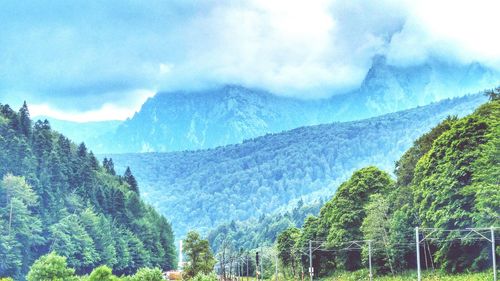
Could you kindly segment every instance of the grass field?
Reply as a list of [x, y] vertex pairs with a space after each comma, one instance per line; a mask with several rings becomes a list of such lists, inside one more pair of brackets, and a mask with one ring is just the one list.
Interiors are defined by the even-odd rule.
[[[492, 271], [486, 271], [479, 273], [465, 273], [453, 275], [440, 272], [424, 272], [422, 276], [422, 281], [489, 281], [493, 280], [493, 275]], [[322, 281], [360, 281], [369, 280], [368, 275], [368, 271], [362, 270], [361, 271], [336, 274], [332, 276], [319, 279]], [[394, 276], [388, 276], [378, 277], [376, 276], [372, 279], [375, 281], [396, 281], [417, 280], [417, 275], [416, 271]]]

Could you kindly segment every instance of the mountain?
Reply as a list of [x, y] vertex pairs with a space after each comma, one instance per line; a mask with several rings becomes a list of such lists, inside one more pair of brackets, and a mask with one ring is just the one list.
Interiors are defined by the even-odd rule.
[[131, 174], [120, 177], [109, 167], [102, 167], [94, 155], [82, 144], [77, 146], [64, 136], [51, 129], [49, 121], [38, 121], [32, 125], [26, 103], [17, 113], [8, 106], [0, 104], [0, 277], [10, 276], [22, 281], [29, 268], [37, 258], [50, 252], [54, 252], [65, 257], [69, 266], [75, 269], [78, 274], [89, 274], [93, 268], [103, 264], [112, 267], [117, 274], [130, 274], [143, 267], [159, 267], [165, 269], [174, 268], [176, 261], [174, 238], [170, 223], [150, 206], [144, 203], [138, 194]]
[[234, 85], [228, 85], [217, 89], [195, 92], [160, 93], [146, 101], [139, 112], [131, 119], [126, 121], [118, 127], [115, 133], [104, 136], [94, 141], [90, 140], [89, 144], [99, 152], [113, 152], [117, 153], [126, 152], [172, 151], [201, 148], [207, 148], [234, 143], [268, 133], [315, 123], [315, 117], [308, 114], [316, 107], [321, 106], [320, 101], [312, 102], [302, 101], [276, 96], [264, 91], [254, 90]]
[[458, 66], [436, 61], [423, 65], [408, 67], [393, 66], [387, 63], [384, 57], [380, 56], [374, 59], [372, 65], [360, 87], [348, 93], [318, 100], [303, 100], [281, 96], [262, 90], [246, 88], [238, 85], [227, 85], [210, 89], [195, 91], [161, 92], [146, 101], [139, 112], [121, 124], [113, 131], [96, 138], [90, 136], [84, 140], [95, 152], [102, 153], [154, 152], [164, 152], [212, 148], [223, 145], [234, 144], [269, 133], [275, 133], [300, 127], [342, 121], [359, 120], [424, 105], [444, 99], [477, 92], [500, 84], [500, 74], [476, 64]]
[[[462, 118], [448, 118], [417, 139], [395, 164], [396, 181], [391, 180], [388, 174], [375, 167], [367, 167], [357, 171], [346, 181], [342, 183], [333, 197], [322, 207], [318, 216], [311, 216], [304, 221], [302, 229], [289, 228], [279, 234], [276, 247], [283, 263], [287, 268], [301, 267], [290, 261], [294, 254], [309, 246], [310, 241], [325, 241], [314, 254], [313, 263], [317, 275], [326, 276], [335, 271], [353, 271], [366, 268], [362, 262], [370, 254], [374, 270], [378, 276], [415, 269], [415, 227], [420, 227], [421, 243], [419, 249], [422, 255], [421, 264], [422, 269], [436, 269], [453, 273], [491, 270], [491, 258], [498, 259], [499, 251], [492, 257], [490, 244], [485, 235], [494, 231], [492, 226], [500, 225], [500, 191], [499, 187], [500, 165], [500, 88], [497, 88], [492, 100], [479, 107], [474, 113]], [[349, 245], [349, 241], [371, 241], [372, 250], [369, 254], [365, 242], [360, 242], [361, 251], [344, 249]], [[309, 266], [309, 259], [300, 259], [299, 253], [295, 258], [304, 267]], [[470, 233], [466, 228], [476, 228], [477, 233]], [[367, 275], [361, 271], [358, 276]]]
[[450, 115], [463, 115], [469, 113], [486, 100], [484, 95], [477, 94], [443, 101], [426, 106], [364, 120], [304, 127], [280, 133], [247, 140], [241, 144], [231, 145], [205, 150], [167, 153], [146, 153], [105, 155], [114, 159], [118, 171], [124, 171], [126, 166], [131, 166], [141, 186], [141, 195], [174, 223], [174, 233], [178, 236], [182, 236], [190, 229], [197, 229], [205, 233], [217, 225], [234, 220], [243, 220], [275, 211], [303, 197], [305, 201], [318, 196], [331, 196], [338, 185], [356, 169], [372, 164], [388, 170], [417, 137]]

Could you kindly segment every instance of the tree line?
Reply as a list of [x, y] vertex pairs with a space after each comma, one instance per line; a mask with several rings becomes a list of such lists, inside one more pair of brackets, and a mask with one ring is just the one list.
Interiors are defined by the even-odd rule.
[[[205, 235], [216, 226], [234, 221], [244, 221], [270, 214], [303, 198], [307, 202], [331, 197], [338, 186], [350, 176], [353, 171], [374, 163], [384, 170], [392, 169], [394, 163], [412, 144], [418, 137], [450, 115], [471, 113], [473, 109], [486, 101], [483, 95], [473, 95], [449, 100], [417, 108], [364, 120], [304, 127], [280, 133], [247, 140], [240, 144], [232, 145], [205, 150], [168, 153], [147, 153], [111, 155], [115, 162], [117, 171], [124, 172], [128, 165], [132, 168], [148, 201], [154, 202], [157, 209], [175, 222], [174, 229], [177, 236], [184, 237], [189, 229], [196, 229]], [[248, 238], [248, 247], [254, 238]], [[276, 235], [270, 233], [269, 237]]]
[[[477, 109], [474, 113], [463, 118], [450, 117], [416, 140], [413, 145], [396, 163], [394, 172], [396, 179], [375, 167], [367, 167], [354, 172], [350, 179], [341, 185], [331, 200], [322, 207], [318, 216], [308, 216], [301, 228], [291, 227], [279, 234], [276, 244], [280, 259], [290, 276], [296, 276], [302, 271], [307, 272], [309, 265], [308, 255], [303, 253], [309, 246], [309, 241], [324, 241], [323, 250], [313, 252], [313, 266], [317, 275], [324, 276], [338, 270], [353, 271], [363, 268], [368, 258], [368, 247], [364, 244], [361, 250], [347, 251], [338, 250], [346, 247], [345, 241], [376, 240], [378, 245], [371, 254], [375, 271], [380, 274], [393, 274], [416, 267], [415, 248], [415, 226], [447, 230], [500, 225], [500, 190], [499, 186], [500, 170], [500, 109], [499, 88], [489, 93], [490, 101]], [[496, 246], [496, 257], [491, 256], [489, 242], [483, 239], [460, 239], [456, 232], [446, 231], [436, 231], [434, 240], [426, 240], [420, 245], [422, 256], [421, 267], [442, 269], [449, 272], [480, 271], [490, 266], [492, 258], [499, 259], [500, 247]]]
[[53, 252], [65, 257], [68, 266], [74, 269], [77, 274], [90, 274], [95, 267], [106, 265], [113, 269], [114, 274], [133, 274], [140, 268], [146, 267], [171, 268], [176, 264], [174, 241], [171, 224], [151, 207], [140, 200], [138, 183], [129, 168], [122, 176], [115, 173], [113, 159], [105, 159], [102, 165], [95, 156], [83, 143], [76, 145], [63, 135], [52, 130], [48, 121], [37, 120], [33, 125], [26, 102], [17, 113], [7, 105], [0, 105], [0, 277], [9, 276], [22, 281], [34, 262], [43, 255]]

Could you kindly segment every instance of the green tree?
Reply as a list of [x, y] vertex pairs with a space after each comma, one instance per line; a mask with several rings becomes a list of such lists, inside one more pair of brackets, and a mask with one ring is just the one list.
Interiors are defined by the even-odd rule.
[[66, 259], [65, 257], [59, 256], [56, 253], [52, 252], [51, 253], [43, 256], [38, 259], [31, 267], [29, 272], [27, 276], [27, 281], [45, 281], [49, 280], [58, 281], [77, 281], [78, 279], [75, 275], [75, 270], [67, 266]]
[[216, 262], [210, 249], [209, 245], [208, 240], [201, 239], [200, 235], [196, 232], [192, 231], [188, 233], [186, 238], [184, 242], [184, 247], [188, 262], [184, 269], [186, 277], [190, 278], [195, 276], [196, 274], [201, 273], [207, 274], [212, 272], [214, 266]]
[[119, 278], [118, 278], [112, 274], [112, 269], [105, 265], [98, 267], [94, 269], [90, 275], [88, 280], [91, 281], [119, 281]]
[[79, 272], [84, 272], [89, 270], [94, 266], [97, 261], [98, 256], [94, 246], [94, 242], [82, 225], [81, 221], [77, 215], [69, 215], [50, 227], [50, 232], [51, 250], [55, 251], [68, 258], [68, 264]]
[[131, 168], [127, 166], [126, 170], [124, 174], [123, 179], [129, 184], [130, 188], [130, 190], [138, 194], [139, 194], [139, 191], [138, 184], [130, 169]]
[[494, 89], [485, 91], [485, 95], [491, 100], [489, 101], [495, 101], [500, 99], [500, 86]]
[[[418, 221], [421, 226], [444, 229], [465, 228], [481, 224], [496, 225], [500, 222], [500, 198], [498, 186], [498, 177], [500, 173], [499, 157], [500, 137], [500, 100], [493, 100], [477, 109], [475, 113], [457, 121], [450, 128], [434, 141], [430, 150], [419, 159], [415, 167], [415, 175], [411, 185], [414, 193], [414, 204], [413, 212], [418, 215]], [[440, 239], [448, 241], [437, 245], [437, 251], [435, 255], [435, 261], [449, 271], [458, 272], [468, 269], [480, 270], [487, 267], [489, 263], [487, 249], [480, 246], [480, 242], [467, 240], [460, 243], [449, 242], [457, 238], [455, 233], [442, 233]]]
[[[377, 243], [372, 252], [372, 260], [376, 270], [379, 272], [384, 273], [388, 270], [394, 275], [393, 260], [390, 252], [391, 248], [389, 235], [390, 225], [389, 203], [386, 197], [381, 194], [374, 194], [370, 196], [370, 200], [365, 207], [366, 216], [362, 224], [361, 229], [363, 234], [364, 240], [370, 240]], [[368, 251], [367, 247], [363, 247], [363, 258], [366, 260], [368, 256]]]
[[151, 268], [142, 268], [137, 271], [137, 273], [130, 279], [133, 281], [164, 281], [163, 277], [162, 272], [159, 268], [149, 269]]
[[41, 236], [42, 228], [39, 218], [33, 215], [32, 210], [37, 204], [37, 196], [26, 182], [24, 178], [6, 174], [0, 184], [0, 238], [0, 245], [0, 255], [6, 259], [4, 263], [0, 262], [0, 270], [2, 268], [12, 276], [19, 277], [24, 270], [27, 270], [27, 264], [32, 262], [35, 256], [32, 248], [45, 242]]
[[17, 209], [13, 209], [13, 203], [15, 199], [19, 200], [21, 204], [28, 206], [34, 206], [37, 202], [37, 196], [26, 182], [23, 177], [17, 177], [10, 174], [6, 174], [3, 178], [0, 184], [0, 196], [4, 197], [5, 207], [9, 208], [8, 215], [9, 219], [8, 224], [8, 232], [10, 235], [11, 230], [13, 214]]
[[29, 139], [31, 138], [32, 130], [32, 125], [28, 108], [26, 101], [25, 100], [19, 112], [19, 125], [21, 132], [25, 137]]
[[[375, 167], [367, 167], [354, 172], [349, 180], [340, 185], [332, 200], [326, 203], [320, 212], [320, 234], [327, 236], [327, 241], [330, 247], [342, 248], [346, 242], [356, 240], [361, 240], [363, 236], [360, 228], [366, 215], [365, 205], [369, 200], [369, 195], [377, 193], [386, 193], [393, 187], [394, 183], [387, 173], [380, 170]], [[361, 264], [361, 257], [359, 252], [351, 251], [337, 255], [338, 264], [341, 268], [348, 270], [355, 270], [360, 268]]]
[[112, 158], [109, 158], [109, 159], [105, 157], [103, 160], [103, 167], [107, 173], [108, 173], [112, 175], [116, 175], [116, 170], [115, 172], [114, 164]]
[[416, 140], [411, 148], [406, 151], [398, 161], [396, 161], [395, 170], [395, 174], [397, 177], [397, 186], [408, 186], [412, 182], [414, 175], [414, 170], [417, 163], [420, 158], [431, 149], [433, 142], [442, 134], [448, 130], [458, 119], [456, 116], [450, 116], [433, 128], [427, 133], [424, 134]]
[[129, 183], [125, 184], [121, 177], [105, 173], [93, 154], [82, 143], [79, 147], [62, 135], [52, 130], [48, 121], [37, 121], [29, 133], [29, 113], [25, 104], [18, 114], [8, 106], [0, 104], [0, 175], [3, 179], [0, 183], [0, 275], [10, 276], [17, 280], [24, 279], [35, 259], [52, 249], [67, 257], [67, 263], [80, 274], [89, 274], [94, 266], [105, 263], [116, 268], [117, 272], [130, 274], [142, 267], [153, 265], [168, 269], [175, 264], [173, 237], [170, 224], [152, 208], [146, 205], [141, 199], [139, 194], [130, 191]]
[[297, 263], [297, 253], [296, 246], [299, 240], [301, 233], [299, 229], [295, 227], [287, 229], [280, 234], [277, 239], [277, 243], [278, 255], [283, 265], [290, 268], [294, 279], [296, 277], [297, 269], [296, 271]]
[[96, 253], [94, 258], [95, 262], [99, 262], [107, 265], [113, 267], [117, 264], [118, 260], [117, 254], [115, 246], [115, 241], [113, 236], [114, 228], [105, 216], [101, 215], [97, 215], [92, 209], [88, 208], [80, 215], [82, 224], [87, 232], [94, 242]]

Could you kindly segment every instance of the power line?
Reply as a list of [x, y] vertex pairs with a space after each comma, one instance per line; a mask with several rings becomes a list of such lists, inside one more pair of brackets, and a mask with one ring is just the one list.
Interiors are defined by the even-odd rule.
[[[318, 252], [341, 253], [351, 251], [359, 251], [368, 250], [368, 256], [370, 281], [373, 277], [371, 265], [372, 256], [372, 252], [382, 251], [388, 248], [403, 250], [411, 250], [412, 247], [416, 246], [418, 280], [421, 281], [420, 256], [420, 244], [428, 241], [432, 243], [460, 243], [484, 241], [492, 243], [492, 248], [494, 279], [496, 281], [496, 263], [494, 250], [496, 241], [500, 241], [500, 238], [495, 238], [494, 233], [496, 230], [500, 230], [500, 227], [480, 228], [451, 229], [429, 228], [417, 228], [415, 230], [415, 242], [386, 242], [370, 240], [355, 240], [336, 243], [336, 247], [329, 245], [327, 239], [323, 239], [309, 240], [309, 247], [291, 248], [288, 252], [293, 255], [299, 253], [305, 256], [309, 256], [309, 270], [311, 281], [313, 280], [314, 270], [312, 261], [314, 252]], [[451, 236], [454, 232], [461, 237], [447, 238], [442, 236]], [[275, 272], [277, 281], [278, 272], [277, 257], [276, 253], [276, 268]], [[431, 255], [431, 263], [434, 268], [432, 257], [429, 247], [429, 255]], [[341, 247], [343, 244], [348, 246]]]

